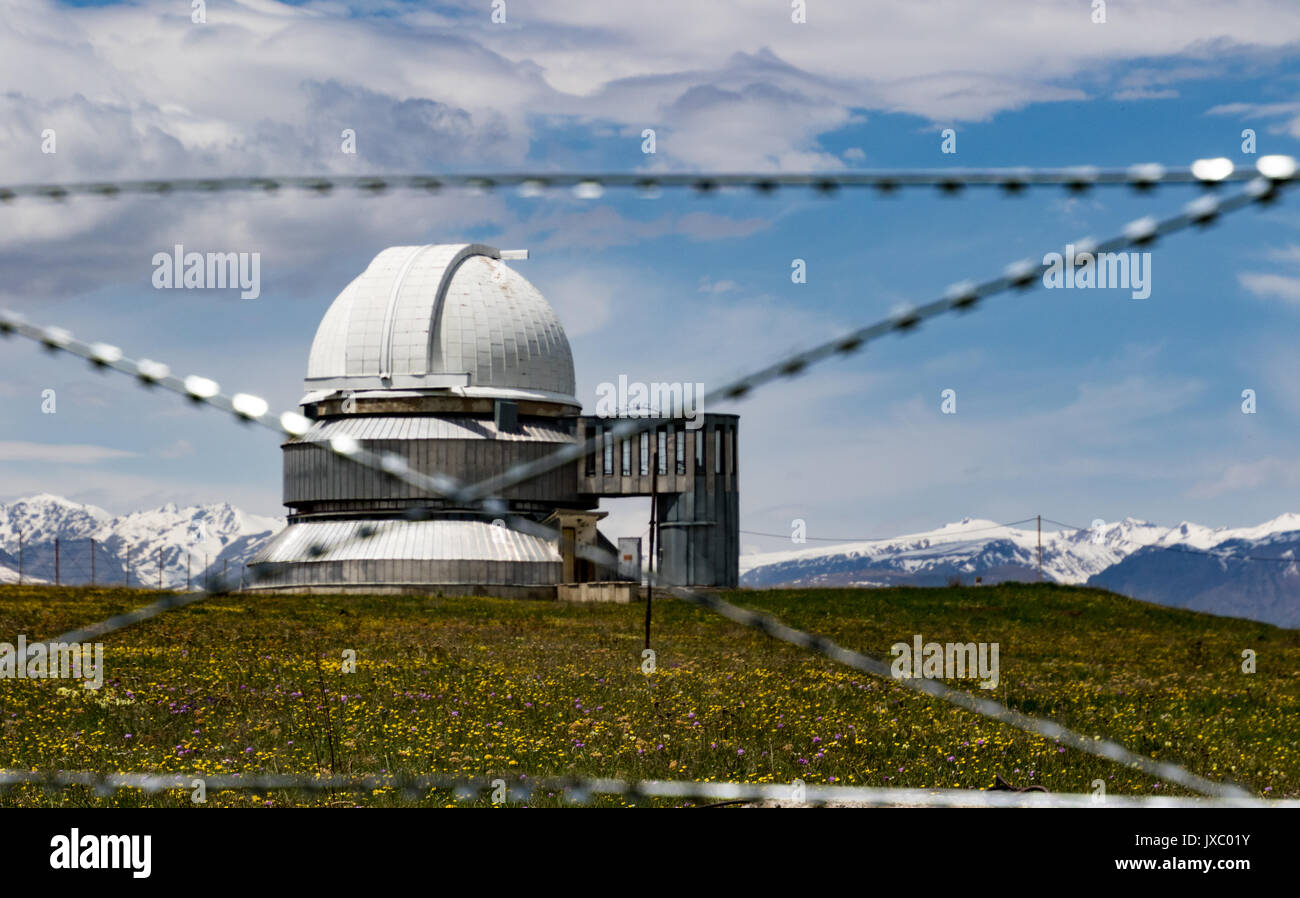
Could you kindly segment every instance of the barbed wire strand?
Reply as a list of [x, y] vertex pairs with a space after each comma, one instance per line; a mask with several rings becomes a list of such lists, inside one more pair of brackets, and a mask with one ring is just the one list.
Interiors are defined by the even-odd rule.
[[1081, 193], [1095, 187], [1126, 186], [1144, 192], [1166, 185], [1199, 185], [1206, 188], [1249, 180], [1256, 176], [1291, 178], [1295, 162], [1286, 156], [1262, 156], [1253, 168], [1239, 168], [1227, 157], [1197, 160], [1184, 166], [1143, 163], [1122, 167], [1099, 166], [864, 170], [754, 173], [734, 172], [528, 172], [283, 176], [245, 176], [106, 180], [59, 183], [20, 183], [0, 186], [0, 203], [22, 198], [41, 198], [59, 201], [86, 196], [114, 199], [125, 195], [148, 196], [259, 192], [273, 195], [286, 188], [322, 195], [341, 189], [379, 195], [391, 190], [414, 190], [433, 193], [449, 188], [487, 193], [498, 188], [514, 188], [524, 197], [541, 196], [554, 189], [568, 189], [581, 199], [598, 199], [606, 189], [633, 188], [652, 198], [665, 189], [686, 188], [705, 195], [729, 188], [747, 188], [766, 195], [782, 188], [808, 188], [822, 194], [833, 194], [843, 188], [873, 188], [886, 195], [903, 188], [931, 187], [953, 196], [968, 187], [995, 187], [1012, 196], [1033, 187], [1058, 186]]
[[279, 774], [232, 774], [63, 771], [55, 772], [0, 770], [0, 789], [87, 787], [103, 797], [121, 790], [138, 790], [150, 795], [171, 790], [195, 791], [201, 783], [204, 792], [236, 791], [371, 792], [390, 789], [414, 800], [432, 791], [449, 791], [457, 801], [469, 801], [494, 792], [502, 796], [502, 803], [525, 803], [542, 794], [560, 795], [571, 804], [588, 804], [598, 797], [787, 803], [792, 805], [857, 804], [876, 806], [957, 807], [1198, 808], [1217, 807], [1300, 808], [1300, 800], [1242, 797], [1213, 799], [1175, 796], [1141, 796], [987, 790], [874, 787], [797, 783], [777, 784], [675, 780], [632, 780], [585, 777], [524, 777], [512, 773], [512, 779], [482, 777], [373, 775], [356, 777]]
[[[1014, 263], [1002, 277], [976, 285], [959, 285], [940, 300], [892, 317], [783, 360], [706, 395], [706, 400], [739, 399], [755, 388], [782, 377], [790, 377], [835, 354], [855, 352], [867, 342], [894, 331], [909, 331], [922, 321], [954, 309], [970, 309], [979, 299], [1016, 287], [1029, 287], [1048, 265], [1026, 262]], [[21, 334], [54, 349], [79, 354], [98, 366], [133, 374], [146, 384], [158, 384], [197, 401], [297, 436], [311, 427], [307, 418], [287, 412], [268, 424], [266, 401], [244, 394], [224, 398], [215, 383], [204, 378], [174, 378], [165, 366], [127, 361], [114, 346], [81, 343], [59, 328], [35, 328], [11, 313], [0, 313], [0, 332]], [[1090, 740], [1050, 721], [1040, 721], [992, 701], [951, 689], [932, 680], [900, 679], [901, 685], [1046, 738], [1051, 738], [1097, 756], [1123, 763], [1205, 794], [1235, 797], [1247, 794], [1238, 787], [1212, 782], [1170, 763], [1147, 758], [1097, 736]], [[1150, 243], [1158, 237], [1193, 226], [1207, 224], [1218, 217], [1254, 203], [1271, 201], [1296, 174], [1293, 163], [1282, 178], [1254, 178], [1244, 190], [1221, 201], [1208, 195], [1188, 205], [1182, 213], [1160, 221], [1147, 217], [1131, 223], [1120, 236], [1103, 242], [1080, 240], [1078, 252], [1107, 252]], [[826, 638], [798, 631], [771, 617], [740, 608], [716, 597], [668, 585], [673, 595], [785, 642], [812, 650], [855, 669], [894, 680], [885, 663], [841, 647]], [[84, 641], [68, 638], [81, 633], [100, 635], [198, 600], [211, 593], [201, 592], [168, 599], [58, 638], [62, 641]], [[348, 437], [330, 440], [330, 449], [363, 464], [404, 480], [415, 474], [400, 456], [373, 454]], [[413, 479], [435, 494], [479, 498], [496, 494], [504, 477], [490, 478], [466, 490], [449, 477], [420, 474]], [[571, 445], [540, 461], [548, 465], [533, 474], [537, 461], [507, 471], [516, 484], [588, 453]], [[658, 423], [626, 420], [610, 429], [612, 438], [623, 428], [632, 433], [655, 428]], [[512, 515], [514, 529], [551, 529]], [[580, 547], [587, 555], [599, 547]], [[615, 557], [601, 549], [593, 554]]]

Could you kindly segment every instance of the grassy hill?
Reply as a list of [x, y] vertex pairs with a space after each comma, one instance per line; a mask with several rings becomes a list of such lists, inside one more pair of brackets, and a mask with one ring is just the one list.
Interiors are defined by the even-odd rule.
[[[988, 787], [997, 773], [1016, 784], [1081, 793], [1103, 778], [1110, 794], [1178, 794], [1168, 784], [950, 707], [771, 640], [672, 599], [656, 604], [653, 642], [659, 667], [651, 677], [640, 672], [643, 606], [581, 606], [473, 598], [234, 595], [207, 600], [105, 638], [106, 684], [97, 693], [65, 681], [0, 680], [0, 768], [124, 771], [463, 774], [507, 778], [564, 774], [925, 787]], [[1178, 763], [1212, 779], [1233, 779], [1266, 797], [1300, 797], [1300, 632], [1136, 602], [1097, 590], [1030, 584], [938, 589], [740, 591], [728, 598], [883, 658], [898, 641], [999, 642], [1002, 680], [992, 696], [1010, 706]], [[119, 589], [63, 589], [0, 586], [0, 641], [38, 640], [152, 601], [157, 593]], [[187, 805], [188, 793], [96, 795], [80, 788], [51, 793], [21, 787], [0, 795], [0, 805]], [[213, 792], [208, 805], [409, 804], [414, 799], [391, 793], [323, 796]], [[1242, 650], [1257, 651], [1258, 673], [1241, 673]], [[339, 672], [345, 649], [356, 651], [356, 673]], [[450, 804], [450, 795], [430, 793], [420, 803]]]

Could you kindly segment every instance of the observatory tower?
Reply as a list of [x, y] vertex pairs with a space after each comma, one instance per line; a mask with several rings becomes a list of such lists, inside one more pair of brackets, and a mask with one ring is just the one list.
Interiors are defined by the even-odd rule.
[[[383, 251], [337, 296], [320, 323], [310, 353], [301, 410], [315, 422], [307, 433], [284, 444], [284, 504], [290, 509], [289, 524], [249, 564], [257, 572], [254, 589], [333, 592], [426, 592], [554, 598], [556, 584], [611, 579], [616, 575], [581, 558], [574, 546], [595, 544], [614, 554], [614, 546], [597, 530], [600, 497], [658, 494], [662, 575], [679, 585], [736, 585], [738, 561], [735, 415], [707, 415], [697, 431], [669, 418], [638, 438], [602, 445], [591, 455], [506, 489], [498, 496], [510, 513], [541, 522], [563, 535], [555, 541], [495, 525], [501, 514], [458, 505], [343, 458], [327, 447], [333, 438], [350, 437], [369, 450], [400, 455], [414, 471], [447, 474], [464, 483], [476, 483], [602, 431], [607, 420], [581, 415], [569, 343], [555, 313], [539, 292], [502, 259], [527, 257], [479, 244], [392, 247]], [[658, 447], [656, 485], [650, 472], [651, 447]]]

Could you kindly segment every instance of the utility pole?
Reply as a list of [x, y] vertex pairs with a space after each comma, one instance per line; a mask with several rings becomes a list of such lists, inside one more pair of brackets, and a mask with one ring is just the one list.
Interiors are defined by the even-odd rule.
[[657, 522], [657, 483], [658, 479], [657, 460], [657, 434], [652, 438], [651, 463], [650, 468], [652, 480], [650, 529], [649, 538], [649, 552], [646, 559], [647, 577], [647, 590], [646, 595], [645, 618], [644, 649], [650, 649], [652, 604], [655, 553]]
[[91, 562], [91, 582], [92, 588], [95, 584], [96, 580], [95, 546], [95, 541], [92, 537], [90, 540]]
[[56, 586], [60, 585], [60, 539], [56, 537], [55, 540], [55, 572]]
[[1038, 544], [1038, 581], [1042, 582], [1042, 552], [1041, 529], [1041, 514], [1037, 516]]

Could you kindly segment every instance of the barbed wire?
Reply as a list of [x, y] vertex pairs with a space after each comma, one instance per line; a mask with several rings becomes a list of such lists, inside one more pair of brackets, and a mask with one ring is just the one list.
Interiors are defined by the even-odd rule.
[[[923, 321], [953, 310], [968, 310], [983, 298], [1018, 287], [1027, 289], [1047, 270], [1047, 264], [1026, 261], [1011, 264], [1002, 276], [979, 284], [962, 284], [950, 289], [944, 298], [896, 315], [770, 365], [706, 395], [705, 403], [739, 399], [771, 381], [797, 376], [812, 365], [838, 355], [848, 355], [890, 332], [909, 332]], [[175, 378], [164, 364], [127, 360], [115, 346], [77, 342], [66, 330], [31, 326], [14, 313], [0, 312], [0, 332], [17, 334], [87, 359], [94, 365], [130, 374], [146, 385], [158, 385], [191, 399], [298, 438], [310, 428], [310, 420], [291, 411], [271, 418], [266, 401], [244, 393], [225, 398], [216, 383], [203, 377]], [[1208, 795], [1238, 797], [1245, 794], [1239, 787], [1212, 782], [1171, 763], [1146, 758], [1101, 737], [1086, 738], [1056, 723], [1035, 718], [931, 680], [906, 678], [895, 680], [907, 688], [1103, 758], [1115, 761]], [[483, 501], [505, 488], [587, 455], [597, 440], [571, 444], [545, 457], [465, 488], [448, 476], [417, 473], [400, 456], [372, 452], [350, 437], [336, 437], [328, 444], [332, 451], [427, 491], [459, 501]], [[1149, 244], [1161, 236], [1211, 221], [1252, 204], [1271, 201], [1295, 177], [1295, 163], [1287, 157], [1266, 157], [1287, 159], [1290, 165], [1270, 164], [1271, 174], [1250, 179], [1245, 189], [1222, 200], [1207, 195], [1187, 205], [1182, 213], [1160, 220], [1146, 217], [1129, 224], [1119, 236], [1100, 242], [1087, 239], [1076, 243], [1076, 252], [1101, 253]], [[887, 663], [844, 648], [826, 638], [794, 629], [774, 618], [732, 605], [721, 598], [666, 584], [673, 595], [777, 639], [807, 649], [858, 670], [894, 680]], [[61, 641], [80, 641], [112, 631], [213, 594], [204, 591], [166, 599], [57, 638]], [[617, 439], [660, 426], [658, 421], [626, 419], [611, 427], [606, 438]], [[511, 528], [556, 538], [556, 532], [530, 520], [509, 514]], [[606, 557], [616, 565], [616, 556], [596, 546], [578, 546], [579, 553], [598, 561]], [[356, 540], [368, 539], [383, 528], [365, 528]], [[320, 555], [339, 549], [320, 547]]]
[[0, 770], [0, 790], [24, 787], [51, 789], [87, 787], [102, 797], [123, 790], [138, 790], [148, 794], [177, 790], [192, 792], [202, 786], [204, 793], [226, 791], [374, 792], [389, 789], [413, 800], [432, 791], [451, 792], [456, 801], [470, 801], [495, 793], [494, 804], [526, 803], [545, 793], [573, 804], [588, 804], [598, 797], [616, 797], [636, 800], [667, 799], [749, 803], [772, 802], [800, 805], [850, 804], [876, 806], [957, 807], [1084, 807], [1203, 808], [1207, 807], [1300, 808], [1300, 799], [1266, 799], [1252, 796], [1208, 798], [1173, 796], [1142, 796], [937, 788], [845, 786], [797, 782], [786, 784], [676, 780], [629, 780], [573, 776], [561, 777], [459, 777], [448, 775], [404, 775], [324, 776], [281, 774], [233, 774], [65, 771], [55, 772]]
[[654, 198], [664, 189], [686, 188], [703, 195], [729, 188], [747, 188], [766, 195], [782, 188], [803, 188], [830, 195], [843, 188], [872, 188], [887, 194], [903, 188], [932, 187], [951, 195], [970, 187], [995, 187], [1012, 196], [1033, 187], [1058, 186], [1080, 193], [1095, 187], [1127, 186], [1143, 192], [1164, 185], [1199, 185], [1210, 189], [1218, 184], [1247, 181], [1257, 176], [1286, 180], [1295, 174], [1295, 162], [1289, 156], [1261, 156], [1253, 167], [1240, 168], [1227, 157], [1201, 159], [1181, 167], [1146, 162], [1125, 167], [1072, 166], [1052, 167], [851, 170], [845, 171], [748, 173], [726, 172], [644, 172], [622, 173], [534, 172], [287, 176], [249, 176], [108, 180], [59, 183], [21, 183], [0, 186], [0, 203], [22, 198], [66, 199], [87, 196], [111, 199], [126, 195], [149, 196], [258, 192], [274, 194], [284, 188], [322, 195], [341, 189], [377, 194], [393, 190], [412, 190], [434, 193], [447, 188], [483, 192], [512, 187], [525, 197], [541, 196], [554, 189], [568, 189], [581, 199], [596, 199], [607, 189], [631, 188]]

